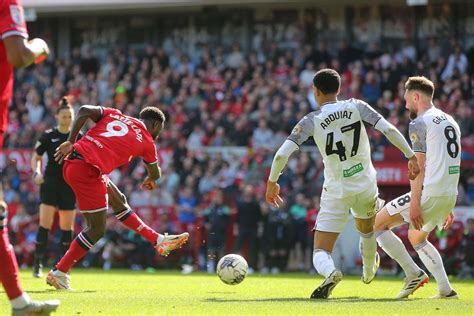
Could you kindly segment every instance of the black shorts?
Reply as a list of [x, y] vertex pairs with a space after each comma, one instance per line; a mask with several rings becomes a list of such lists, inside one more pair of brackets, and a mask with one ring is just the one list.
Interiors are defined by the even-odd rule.
[[45, 181], [40, 187], [40, 197], [41, 203], [48, 205], [54, 206], [61, 210], [74, 210], [76, 207], [76, 199], [74, 193], [67, 183], [63, 181], [51, 180], [45, 179]]

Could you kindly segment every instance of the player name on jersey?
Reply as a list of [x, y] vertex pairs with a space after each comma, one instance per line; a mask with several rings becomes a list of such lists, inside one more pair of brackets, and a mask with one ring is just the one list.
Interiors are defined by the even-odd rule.
[[440, 116], [435, 116], [432, 121], [436, 124], [438, 125], [443, 121], [447, 120], [446, 116], [442, 115]]
[[329, 114], [320, 125], [324, 129], [326, 129], [333, 121], [344, 118], [351, 119], [353, 112], [345, 110], [343, 111], [339, 111]]

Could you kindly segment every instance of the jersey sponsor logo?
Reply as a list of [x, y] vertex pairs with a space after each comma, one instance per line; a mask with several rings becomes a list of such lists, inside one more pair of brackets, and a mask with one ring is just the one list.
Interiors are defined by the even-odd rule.
[[350, 177], [357, 173], [361, 172], [363, 169], [362, 163], [359, 163], [353, 166], [348, 169], [343, 170], [343, 175], [345, 178]]
[[52, 141], [50, 142], [57, 142], [61, 139], [59, 138], [55, 138], [50, 140]]
[[11, 18], [13, 22], [17, 25], [21, 26], [25, 21], [23, 11], [21, 7], [17, 5], [11, 5], [9, 6]]
[[98, 148], [102, 148], [104, 147], [101, 142], [100, 142], [94, 138], [88, 135], [85, 135], [85, 139], [86, 139], [94, 143]]
[[346, 118], [350, 120], [353, 113], [353, 112], [345, 110], [343, 111], [338, 111], [330, 114], [323, 120], [325, 121], [320, 123], [322, 124], [320, 124], [324, 131], [331, 123], [332, 122], [338, 119]]
[[449, 166], [448, 172], [450, 173], [448, 174], [459, 174], [460, 172], [460, 166]]

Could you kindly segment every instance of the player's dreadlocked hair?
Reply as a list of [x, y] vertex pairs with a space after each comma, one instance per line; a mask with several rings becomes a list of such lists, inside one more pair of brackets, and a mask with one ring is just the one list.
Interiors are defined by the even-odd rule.
[[148, 106], [141, 110], [139, 114], [139, 118], [143, 120], [156, 121], [163, 123], [164, 123], [166, 119], [164, 114], [159, 108], [151, 106]]
[[318, 89], [324, 94], [331, 94], [336, 93], [339, 89], [341, 82], [340, 76], [336, 71], [332, 69], [326, 68], [327, 69], [322, 69], [317, 72], [316, 73], [313, 78], [313, 85]]
[[70, 98], [67, 96], [63, 96], [59, 102], [59, 105], [56, 111], [56, 114], [58, 114], [61, 110], [66, 109], [72, 109], [72, 104], [71, 106]]

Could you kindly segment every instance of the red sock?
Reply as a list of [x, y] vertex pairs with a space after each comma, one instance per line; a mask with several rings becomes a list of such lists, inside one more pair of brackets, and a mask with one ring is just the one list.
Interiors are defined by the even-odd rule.
[[116, 218], [120, 220], [123, 224], [137, 233], [143, 237], [154, 246], [156, 245], [159, 234], [143, 222], [135, 213], [128, 209], [120, 213], [116, 214]]
[[87, 254], [88, 251], [92, 248], [94, 244], [90, 240], [85, 234], [81, 232], [73, 241], [70, 246], [68, 250], [56, 266], [56, 269], [60, 271], [65, 273], [69, 272], [72, 267], [83, 257]]
[[13, 248], [10, 243], [8, 236], [8, 230], [5, 226], [0, 232], [0, 283], [2, 283], [7, 295], [10, 300], [14, 299], [22, 295], [24, 291], [23, 290], [19, 282], [19, 275], [18, 266], [15, 254]]

